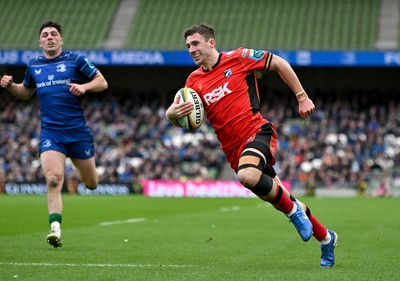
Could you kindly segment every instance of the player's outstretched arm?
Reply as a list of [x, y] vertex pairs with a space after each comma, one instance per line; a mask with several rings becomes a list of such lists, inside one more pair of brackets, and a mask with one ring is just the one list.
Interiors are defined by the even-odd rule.
[[21, 83], [20, 84], [14, 83], [13, 78], [11, 75], [3, 75], [5, 76], [0, 76], [1, 80], [0, 81], [0, 85], [1, 87], [6, 89], [13, 95], [17, 98], [24, 100], [27, 100], [31, 98], [35, 91], [35, 89], [31, 89], [26, 87]]
[[306, 118], [310, 116], [314, 111], [315, 107], [313, 103], [304, 90], [296, 74], [288, 62], [284, 59], [276, 55], [274, 55], [270, 66], [270, 70], [277, 71], [283, 80], [292, 90], [296, 95], [296, 97], [299, 103], [299, 113], [302, 118]]

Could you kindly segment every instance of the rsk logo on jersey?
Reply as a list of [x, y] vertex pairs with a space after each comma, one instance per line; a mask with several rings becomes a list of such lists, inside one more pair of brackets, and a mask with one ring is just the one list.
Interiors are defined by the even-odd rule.
[[204, 95], [204, 99], [207, 105], [209, 105], [216, 102], [226, 95], [226, 94], [230, 94], [232, 92], [228, 87], [228, 83], [230, 82], [226, 82], [224, 85], [219, 87]]

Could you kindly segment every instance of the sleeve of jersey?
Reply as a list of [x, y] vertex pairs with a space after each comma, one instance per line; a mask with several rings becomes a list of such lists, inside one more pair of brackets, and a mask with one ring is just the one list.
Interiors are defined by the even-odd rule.
[[30, 73], [30, 62], [28, 62], [27, 67], [25, 71], [23, 82], [23, 85], [28, 88], [33, 89], [37, 88], [36, 87], [36, 83], [33, 78], [31, 74]]
[[243, 48], [238, 50], [242, 51], [241, 52], [241, 58], [244, 63], [245, 64], [248, 71], [260, 71], [269, 70], [271, 63], [273, 55], [273, 54], [268, 51], [262, 50], [257, 50], [251, 49]]
[[85, 76], [90, 79], [93, 79], [94, 77], [99, 71], [94, 65], [94, 64], [89, 61], [85, 56], [81, 55], [80, 55], [76, 58], [75, 62], [77, 66], [77, 69]]
[[195, 90], [194, 87], [192, 76], [193, 76], [193, 71], [187, 78], [186, 82], [185, 83], [185, 87], [191, 88]]

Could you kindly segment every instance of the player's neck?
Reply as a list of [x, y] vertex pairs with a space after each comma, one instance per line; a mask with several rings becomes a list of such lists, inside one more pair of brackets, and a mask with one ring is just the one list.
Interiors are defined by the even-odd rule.
[[215, 52], [209, 59], [204, 65], [203, 63], [203, 69], [209, 71], [213, 69], [217, 64], [219, 60], [220, 54], [221, 53]]
[[57, 49], [59, 50], [49, 51], [44, 52], [44, 57], [45, 55], [46, 59], [52, 59], [57, 57], [62, 53], [62, 49]]

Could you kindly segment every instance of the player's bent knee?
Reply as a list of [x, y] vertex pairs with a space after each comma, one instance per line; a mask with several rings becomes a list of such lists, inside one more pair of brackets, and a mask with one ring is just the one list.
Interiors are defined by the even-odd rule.
[[95, 190], [98, 186], [98, 179], [85, 179], [83, 182], [86, 188], [91, 190]]
[[250, 189], [257, 184], [259, 178], [259, 174], [258, 170], [248, 168], [246, 169], [242, 169], [238, 171], [238, 179], [241, 184], [245, 187]]
[[86, 188], [90, 190], [95, 190], [97, 187], [97, 185], [85, 185]]
[[49, 188], [55, 188], [61, 185], [63, 180], [63, 176], [60, 174], [51, 174], [46, 176], [46, 181]]
[[98, 182], [87, 182], [89, 183], [85, 183], [85, 186], [87, 189], [94, 190], [97, 188], [98, 184]]
[[270, 192], [272, 190], [273, 186], [274, 183], [272, 178], [264, 174], [261, 174], [261, 177], [260, 177], [258, 182], [251, 188], [250, 188], [252, 192], [258, 195], [265, 196], [267, 196]]

